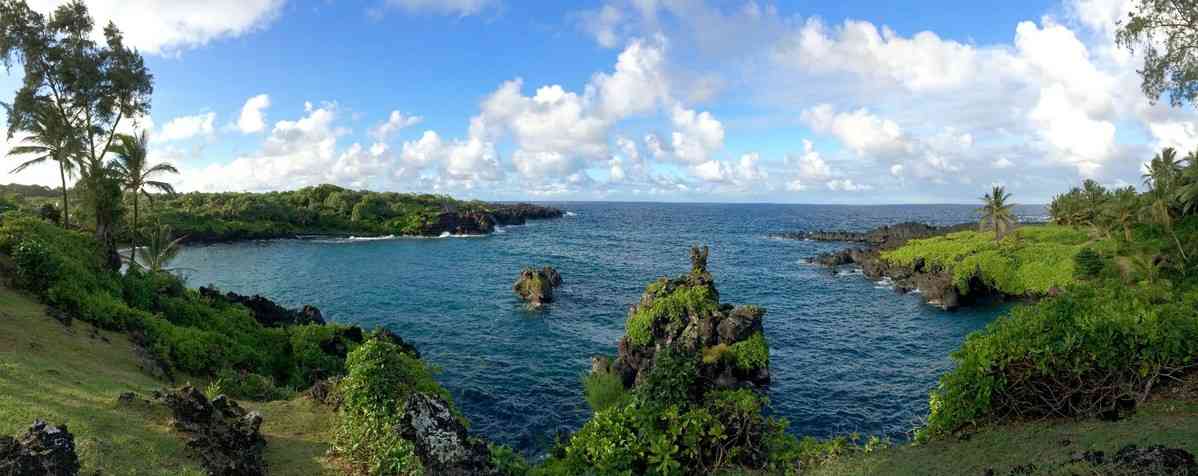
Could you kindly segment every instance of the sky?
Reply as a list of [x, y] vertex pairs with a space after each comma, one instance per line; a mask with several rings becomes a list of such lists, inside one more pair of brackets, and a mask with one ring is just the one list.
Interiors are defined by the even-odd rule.
[[[518, 1], [514, 0], [87, 0], [99, 21], [112, 20], [143, 55], [156, 80], [151, 113], [125, 128], [150, 130], [152, 160], [176, 164], [182, 174], [167, 178], [183, 191], [279, 191], [323, 183], [381, 191], [429, 192], [492, 200], [601, 200], [809, 203], [973, 203], [993, 185], [1005, 185], [1020, 203], [1042, 203], [1088, 177], [1110, 186], [1139, 185], [1143, 164], [1161, 147], [1198, 148], [1198, 116], [1193, 109], [1150, 103], [1140, 90], [1140, 57], [1114, 44], [1114, 31], [1131, 7], [1130, 0], [1090, 0], [985, 2], [824, 0], [797, 2], [671, 0]], [[0, 182], [58, 184], [57, 170], [46, 166], [15, 174], [0, 166]], [[21, 77], [19, 66], [0, 74], [0, 101], [10, 101]], [[48, 13], [60, 0], [29, 0], [31, 7]], [[19, 136], [0, 142], [0, 153], [21, 140]]]

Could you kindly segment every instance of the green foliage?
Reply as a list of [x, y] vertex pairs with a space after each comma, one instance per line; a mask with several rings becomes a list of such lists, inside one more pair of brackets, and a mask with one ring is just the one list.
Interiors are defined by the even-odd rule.
[[960, 291], [967, 293], [971, 279], [978, 278], [989, 287], [1010, 295], [1045, 295], [1052, 287], [1062, 287], [1074, 282], [1074, 256], [1083, 249], [1090, 239], [1085, 233], [1068, 227], [1049, 225], [1023, 227], [1001, 241], [993, 241], [993, 234], [967, 231], [921, 240], [913, 240], [898, 249], [883, 252], [883, 258], [891, 262], [911, 267], [920, 259], [926, 268], [946, 270], [952, 274]]
[[1074, 257], [1075, 276], [1082, 279], [1087, 279], [1097, 277], [1102, 271], [1104, 267], [1104, 263], [1102, 257], [1091, 248], [1087, 247], [1079, 251]]
[[654, 364], [645, 377], [645, 381], [635, 388], [636, 393], [646, 401], [663, 406], [685, 404], [694, 397], [698, 389], [698, 373], [697, 356], [672, 348], [660, 349], [654, 356]]
[[219, 382], [219, 393], [238, 399], [258, 401], [271, 401], [288, 399], [295, 394], [293, 390], [276, 385], [274, 378], [250, 372], [238, 372], [231, 369], [224, 369], [218, 373], [218, 377], [212, 381], [214, 384]]
[[681, 322], [689, 316], [694, 317], [707, 316], [719, 310], [719, 304], [717, 296], [712, 287], [704, 285], [691, 286], [683, 285], [668, 291], [668, 286], [656, 281], [648, 287], [657, 296], [649, 306], [641, 306], [629, 319], [626, 325], [629, 338], [637, 345], [647, 345], [652, 340], [654, 326], [663, 321]]
[[1133, 51], [1139, 49], [1144, 60], [1142, 67], [1137, 69], [1142, 76], [1142, 91], [1153, 103], [1164, 94], [1173, 106], [1180, 106], [1186, 103], [1194, 104], [1198, 96], [1198, 83], [1195, 79], [1198, 68], [1198, 59], [1192, 47], [1198, 40], [1198, 31], [1192, 26], [1198, 23], [1198, 6], [1191, 2], [1139, 1], [1120, 25], [1116, 33], [1116, 43]]
[[745, 370], [749, 370], [768, 367], [769, 361], [769, 349], [763, 334], [759, 332], [747, 339], [736, 343], [730, 346], [730, 350], [738, 367]]
[[525, 459], [508, 446], [495, 444], [492, 443], [488, 445], [490, 451], [491, 463], [501, 475], [508, 476], [522, 476], [528, 474], [531, 468]]
[[14, 247], [12, 255], [17, 265], [17, 284], [26, 289], [43, 291], [48, 289], [50, 284], [56, 279], [59, 272], [59, 264], [45, 244], [37, 240], [26, 240], [19, 243]]
[[628, 393], [619, 374], [607, 372], [597, 372], [588, 374], [583, 378], [584, 396], [592, 411], [598, 412], [622, 403], [628, 398]]
[[371, 475], [420, 474], [420, 464], [411, 443], [398, 436], [394, 429], [402, 415], [404, 403], [412, 393], [424, 393], [436, 395], [450, 402], [449, 393], [435, 381], [431, 371], [420, 361], [393, 344], [379, 339], [371, 339], [350, 353], [346, 361], [347, 373], [338, 386], [342, 397], [341, 420], [336, 436], [336, 448], [350, 463], [367, 469]]
[[1193, 363], [1198, 356], [1198, 294], [1176, 295], [1153, 285], [1129, 288], [1117, 282], [1070, 286], [1063, 295], [1034, 305], [1019, 307], [971, 336], [953, 356], [955, 370], [943, 376], [937, 389], [932, 392], [927, 434], [937, 436], [967, 425], [1011, 417], [1091, 415], [1116, 410], [1121, 401], [1140, 401], [1161, 377]]

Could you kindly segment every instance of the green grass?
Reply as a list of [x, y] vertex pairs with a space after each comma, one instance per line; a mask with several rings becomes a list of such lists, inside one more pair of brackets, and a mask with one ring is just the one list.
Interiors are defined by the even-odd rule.
[[858, 453], [831, 461], [804, 474], [833, 476], [864, 475], [982, 475], [986, 469], [994, 469], [995, 474], [1006, 475], [1014, 467], [1030, 463], [1040, 468], [1038, 474], [1054, 475], [1077, 474], [1109, 474], [1110, 469], [1068, 464], [1074, 453], [1088, 451], [1104, 451], [1108, 458], [1125, 445], [1162, 445], [1181, 448], [1198, 455], [1198, 399], [1191, 397], [1183, 399], [1162, 399], [1143, 405], [1134, 416], [1116, 422], [1061, 420], [1012, 424], [985, 428], [974, 433], [966, 440], [954, 438], [930, 442], [917, 446], [899, 446], [868, 453]]
[[945, 270], [951, 273], [959, 289], [967, 293], [970, 279], [977, 277], [994, 289], [1010, 295], [1043, 295], [1055, 287], [1062, 287], [1074, 281], [1074, 256], [1090, 242], [1087, 232], [1063, 226], [1046, 225], [1023, 227], [996, 242], [992, 232], [965, 231], [921, 240], [913, 240], [895, 250], [883, 252], [883, 258], [891, 262], [909, 266], [923, 258], [925, 266]]
[[[91, 325], [78, 321], [68, 328], [47, 316], [42, 305], [10, 289], [0, 287], [0, 434], [21, 435], [37, 417], [54, 424], [65, 424], [75, 436], [84, 474], [157, 475], [198, 475], [204, 473], [180, 436], [170, 428], [170, 412], [161, 406], [120, 405], [116, 399], [122, 392], [133, 391], [146, 398], [152, 390], [170, 386], [139, 370], [133, 346], [125, 334], [94, 329]], [[333, 411], [304, 399], [266, 403], [243, 402], [246, 407], [262, 412], [265, 419], [263, 430], [268, 442], [265, 456], [272, 474], [338, 474], [323, 460], [333, 423]]]

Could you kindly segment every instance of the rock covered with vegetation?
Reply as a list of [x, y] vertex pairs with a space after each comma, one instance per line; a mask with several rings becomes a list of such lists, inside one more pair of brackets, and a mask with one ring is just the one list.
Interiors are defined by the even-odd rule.
[[199, 455], [200, 462], [208, 474], [216, 476], [254, 476], [267, 474], [263, 457], [266, 441], [259, 431], [263, 421], [261, 414], [244, 409], [234, 401], [223, 395], [217, 396], [210, 401], [202, 392], [190, 385], [181, 388], [157, 393], [156, 398], [172, 410], [174, 427], [187, 435], [188, 446]]
[[426, 393], [411, 393], [406, 402], [397, 429], [403, 437], [412, 443], [415, 452], [427, 474], [451, 476], [473, 476], [500, 475], [491, 461], [490, 449], [483, 440], [470, 436], [460, 418], [454, 414], [450, 404], [438, 396]]
[[9, 475], [73, 476], [79, 473], [80, 465], [76, 450], [74, 438], [65, 426], [52, 426], [41, 420], [36, 420], [26, 433], [18, 438], [0, 435], [0, 474]]
[[199, 290], [200, 295], [211, 300], [218, 300], [242, 305], [249, 309], [255, 319], [264, 326], [271, 327], [278, 327], [290, 325], [325, 324], [322, 314], [318, 308], [307, 304], [301, 309], [287, 309], [271, 300], [260, 295], [246, 296], [231, 292], [223, 293], [214, 287], [201, 287]]
[[748, 469], [793, 475], [805, 451], [812, 451], [812, 442], [804, 444], [784, 432], [787, 423], [766, 416], [768, 402], [757, 390], [768, 381], [768, 348], [760, 327], [764, 311], [754, 307], [735, 308], [720, 304], [712, 276], [706, 269], [707, 248], [692, 248], [692, 272], [675, 279], [663, 279], [650, 284], [641, 302], [632, 308], [617, 359], [595, 358], [592, 372], [584, 381], [586, 398], [595, 413], [540, 469], [545, 474], [709, 474]]
[[547, 266], [539, 270], [530, 267], [522, 270], [519, 278], [513, 286], [514, 292], [532, 308], [539, 308], [547, 303], [554, 302], [554, 289], [561, 286], [562, 280], [560, 273], [553, 267]]
[[673, 279], [662, 277], [647, 287], [639, 302], [630, 309], [627, 321], [627, 334], [620, 340], [617, 357], [611, 365], [611, 371], [619, 375], [628, 387], [641, 383], [651, 374], [658, 352], [673, 348], [702, 356], [698, 369], [703, 378], [722, 388], [730, 388], [748, 385], [762, 386], [769, 383], [769, 358], [762, 325], [765, 310], [756, 306], [735, 307], [721, 304], [712, 276], [706, 269], [708, 248], [692, 249], [692, 272]]
[[863, 243], [875, 248], [892, 249], [900, 246], [913, 239], [919, 239], [942, 235], [959, 231], [963, 231], [977, 228], [977, 223], [969, 223], [947, 226], [937, 226], [916, 222], [906, 222], [893, 225], [886, 225], [863, 232], [822, 230], [776, 233], [770, 235], [776, 238], [800, 240], [848, 242]]

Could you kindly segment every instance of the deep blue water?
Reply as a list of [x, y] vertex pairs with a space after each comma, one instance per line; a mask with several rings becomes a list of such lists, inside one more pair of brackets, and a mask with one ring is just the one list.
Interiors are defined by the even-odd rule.
[[[564, 203], [572, 215], [559, 220], [532, 222], [488, 237], [331, 242], [280, 240], [186, 248], [172, 265], [187, 268], [191, 286], [214, 284], [231, 292], [264, 294], [290, 307], [313, 303], [331, 320], [368, 326], [384, 325], [417, 345], [428, 361], [443, 370], [438, 376], [472, 424], [472, 430], [530, 453], [545, 449], [559, 431], [575, 431], [590, 416], [579, 381], [594, 354], [614, 355], [629, 307], [653, 278], [687, 272], [689, 245], [704, 244], [711, 246], [710, 267], [724, 302], [761, 305], [767, 309], [765, 328], [771, 351], [772, 386], [769, 392], [775, 413], [790, 419], [795, 434], [821, 436], [853, 432], [899, 435], [913, 428], [927, 412], [927, 393], [951, 364], [948, 354], [971, 332], [982, 327], [1002, 311], [1002, 307], [944, 312], [923, 304], [917, 295], [901, 295], [852, 273], [837, 274], [802, 263], [803, 258], [843, 246], [838, 244], [769, 239], [769, 232], [820, 229], [861, 229], [908, 220], [947, 224], [971, 220], [975, 206], [863, 206], [606, 203]], [[565, 279], [557, 300], [542, 312], [527, 312], [510, 288], [524, 265], [554, 265]], [[1043, 215], [1042, 207], [1028, 207], [1018, 211], [1027, 216]]]

